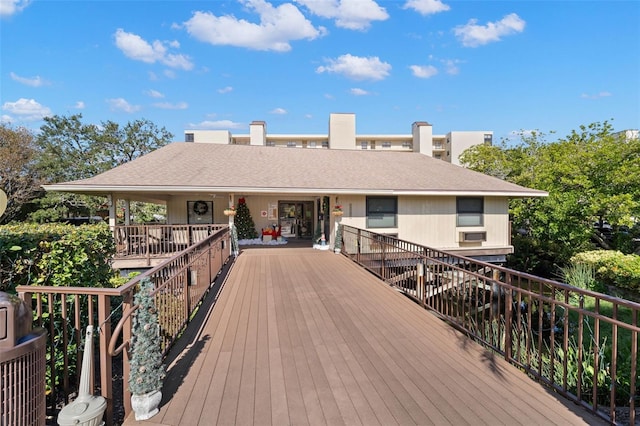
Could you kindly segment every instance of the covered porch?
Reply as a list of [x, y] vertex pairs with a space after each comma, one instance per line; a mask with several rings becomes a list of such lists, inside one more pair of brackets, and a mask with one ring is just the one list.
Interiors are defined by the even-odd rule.
[[[337, 203], [338, 196], [276, 193], [241, 195], [230, 193], [207, 194], [197, 192], [192, 194], [168, 194], [111, 193], [107, 195], [109, 210], [108, 222], [113, 232], [116, 248], [113, 268], [122, 269], [154, 267], [193, 244], [198, 243], [222, 228], [235, 224], [239, 229], [242, 225], [240, 221], [247, 219], [238, 214], [243, 204], [251, 216], [258, 239], [265, 243], [278, 242], [312, 245], [322, 234], [326, 235], [327, 244], [332, 243], [332, 236], [336, 227], [336, 218], [330, 214], [331, 207]], [[166, 206], [166, 217], [162, 223], [137, 223], [131, 207], [135, 201]]]

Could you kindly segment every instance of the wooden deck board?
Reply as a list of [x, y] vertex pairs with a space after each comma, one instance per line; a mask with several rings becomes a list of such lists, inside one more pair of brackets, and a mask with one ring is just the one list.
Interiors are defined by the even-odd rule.
[[[555, 395], [500, 358], [495, 357], [428, 312], [344, 257], [312, 249], [245, 249], [236, 261], [216, 304], [197, 339], [169, 369], [165, 387], [172, 383], [172, 393], [164, 396], [160, 413], [145, 423], [152, 425], [371, 425], [556, 424], [561, 425], [606, 424], [589, 413]], [[138, 424], [131, 415], [124, 424]]]

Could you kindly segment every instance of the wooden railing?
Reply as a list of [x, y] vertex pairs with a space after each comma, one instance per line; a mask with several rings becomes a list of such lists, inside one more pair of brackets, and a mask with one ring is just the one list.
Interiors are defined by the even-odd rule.
[[146, 259], [149, 265], [151, 258], [158, 258], [169, 257], [200, 241], [204, 240], [212, 234], [228, 226], [219, 224], [183, 225], [178, 224], [168, 225], [152, 224], [154, 225], [117, 225], [114, 230], [114, 236], [116, 244], [116, 258], [139, 259]]
[[[48, 407], [50, 415], [54, 415], [60, 406], [69, 402], [69, 396], [77, 391], [82, 361], [82, 337], [87, 325], [92, 325], [99, 330], [95, 353], [99, 355], [96, 360], [96, 386], [93, 375], [90, 385], [91, 390], [97, 389], [107, 401], [106, 425], [115, 424], [114, 420], [123, 420], [130, 410], [130, 395], [127, 388], [129, 373], [129, 358], [126, 350], [131, 337], [131, 315], [134, 311], [133, 300], [140, 278], [149, 277], [156, 285], [156, 303], [158, 308], [163, 351], [165, 355], [185, 327], [194, 311], [230, 258], [230, 233], [228, 228], [222, 228], [124, 285], [118, 288], [99, 288], [36, 286], [20, 286], [16, 289], [20, 297], [34, 308], [35, 326], [44, 327], [48, 332], [47, 356], [48, 360], [47, 373], [55, 382], [48, 391]], [[125, 412], [114, 412], [116, 399]]]
[[479, 342], [525, 371], [528, 375], [614, 424], [634, 424], [637, 399], [639, 316], [640, 304], [468, 258], [353, 227], [343, 226], [343, 240], [342, 253], [406, 294]]

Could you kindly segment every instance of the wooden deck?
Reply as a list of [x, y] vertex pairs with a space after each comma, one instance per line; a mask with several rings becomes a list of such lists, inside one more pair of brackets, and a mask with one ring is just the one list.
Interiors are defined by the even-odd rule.
[[596, 417], [547, 390], [504, 361], [472, 342], [431, 314], [341, 255], [305, 248], [252, 248], [243, 250], [232, 269], [218, 300], [195, 339], [170, 366], [163, 393], [161, 412], [147, 422], [135, 422], [132, 414], [124, 424], [171, 425], [424, 425], [504, 424], [549, 425], [606, 424]]

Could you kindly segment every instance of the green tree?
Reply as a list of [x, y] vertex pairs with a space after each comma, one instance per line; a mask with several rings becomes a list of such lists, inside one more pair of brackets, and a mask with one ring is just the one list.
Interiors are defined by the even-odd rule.
[[[174, 136], [164, 128], [159, 128], [150, 121], [143, 119], [130, 122], [123, 126], [111, 121], [103, 122], [99, 125], [83, 123], [81, 113], [67, 117], [61, 116], [47, 117], [36, 140], [40, 153], [38, 160], [38, 169], [45, 183], [57, 183], [89, 178], [146, 154], [169, 143]], [[40, 201], [40, 210], [31, 216], [33, 220], [40, 222], [54, 220], [68, 216], [86, 215], [91, 216], [98, 210], [104, 207], [104, 198], [70, 194], [48, 193]]]
[[[574, 253], [593, 248], [594, 234], [593, 223], [605, 219], [614, 224], [627, 225], [640, 215], [640, 141], [636, 139], [629, 140], [612, 132], [612, 127], [607, 121], [583, 126], [564, 138], [550, 143], [545, 140], [546, 135], [538, 132], [520, 133], [520, 142], [512, 145], [505, 141], [498, 147], [478, 147], [465, 151], [461, 157], [463, 164], [475, 170], [496, 176], [517, 184], [546, 191], [550, 196], [542, 198], [511, 200], [510, 209], [514, 231], [519, 232], [514, 238], [516, 267], [548, 276], [556, 263], [562, 267]], [[608, 249], [608, 242], [600, 237], [599, 243]], [[522, 252], [527, 257], [519, 257]]]
[[31, 207], [31, 202], [43, 193], [40, 187], [40, 178], [36, 168], [36, 160], [38, 153], [33, 134], [25, 128], [13, 128], [0, 123], [0, 187], [6, 194], [8, 199], [6, 211], [0, 217], [0, 224], [4, 224], [14, 220], [22, 220]]

